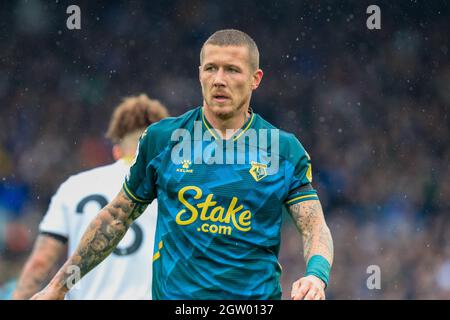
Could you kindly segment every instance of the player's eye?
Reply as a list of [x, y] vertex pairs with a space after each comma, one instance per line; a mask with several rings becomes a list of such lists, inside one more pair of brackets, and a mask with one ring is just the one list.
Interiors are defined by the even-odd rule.
[[216, 67], [212, 66], [208, 65], [210, 66], [206, 66], [204, 70], [207, 71], [215, 71], [216, 69]]

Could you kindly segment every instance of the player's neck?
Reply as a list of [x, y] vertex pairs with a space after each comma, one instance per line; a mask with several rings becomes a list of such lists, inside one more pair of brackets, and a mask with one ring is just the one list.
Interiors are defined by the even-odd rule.
[[133, 163], [134, 157], [133, 155], [127, 155], [123, 157], [122, 157], [116, 161], [123, 161], [125, 164], [130, 165]]
[[213, 128], [219, 133], [222, 139], [227, 139], [231, 137], [236, 131], [242, 128], [247, 121], [251, 115], [249, 109], [249, 105], [244, 106], [231, 117], [227, 118], [223, 118], [216, 115], [207, 107], [203, 106], [204, 115]]

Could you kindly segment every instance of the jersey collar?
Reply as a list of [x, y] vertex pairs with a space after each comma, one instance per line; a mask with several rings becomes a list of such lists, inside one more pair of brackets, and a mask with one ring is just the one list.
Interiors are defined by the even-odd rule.
[[[249, 109], [251, 115], [240, 129], [235, 132], [229, 139], [224, 140], [225, 141], [235, 141], [239, 139], [253, 124], [255, 115], [252, 108], [250, 106]], [[203, 107], [200, 107], [200, 111], [203, 125], [210, 133], [216, 140], [223, 140], [220, 135], [217, 132], [208, 121], [205, 116], [203, 111]]]

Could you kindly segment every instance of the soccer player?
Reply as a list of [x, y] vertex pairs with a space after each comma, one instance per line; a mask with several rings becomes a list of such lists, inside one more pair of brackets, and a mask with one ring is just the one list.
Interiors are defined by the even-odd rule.
[[267, 122], [250, 108], [251, 93], [260, 85], [263, 73], [259, 66], [259, 53], [255, 42], [246, 34], [237, 30], [221, 30], [213, 34], [204, 44], [200, 53], [199, 79], [202, 87], [203, 104], [176, 118], [168, 118], [148, 127], [140, 139], [135, 161], [119, 193], [93, 220], [73, 254], [45, 289], [36, 295], [34, 299], [62, 299], [70, 288], [68, 269], [75, 266], [81, 269], [81, 275], [85, 275], [110, 254], [132, 223], [156, 197], [159, 203], [153, 262], [153, 299], [281, 299], [281, 290], [279, 282], [281, 270], [278, 260], [283, 205], [287, 208], [303, 237], [304, 255], [307, 265], [306, 274], [293, 284], [291, 295], [293, 299], [324, 299], [333, 257], [333, 245], [330, 231], [326, 224], [318, 196], [311, 184], [312, 179], [310, 157], [294, 135], [280, 130]]
[[[72, 176], [63, 183], [52, 198], [49, 208], [39, 227], [40, 233], [36, 241], [33, 252], [25, 266], [13, 295], [13, 299], [28, 299], [42, 288], [50, 273], [66, 252], [73, 255], [84, 231], [97, 212], [111, 201], [120, 189], [121, 184], [128, 171], [140, 137], [147, 126], [164, 118], [169, 114], [166, 109], [159, 101], [150, 99], [144, 94], [127, 98], [115, 109], [110, 122], [107, 136], [114, 144], [112, 151], [115, 163], [90, 170]], [[123, 239], [104, 262], [79, 282], [75, 288], [68, 293], [66, 299], [151, 299], [152, 254], [157, 213], [157, 201], [153, 201], [137, 222], [131, 228]], [[95, 240], [98, 245], [102, 242]]]

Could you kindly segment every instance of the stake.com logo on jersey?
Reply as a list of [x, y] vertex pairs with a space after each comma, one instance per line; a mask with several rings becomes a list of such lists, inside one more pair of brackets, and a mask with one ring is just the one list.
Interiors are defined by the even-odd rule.
[[[233, 197], [227, 208], [219, 205], [214, 200], [214, 194], [208, 194], [202, 202], [192, 205], [186, 198], [185, 194], [194, 192], [193, 199], [201, 199], [203, 195], [201, 188], [194, 186], [186, 186], [178, 191], [178, 200], [186, 207], [178, 212], [176, 218], [176, 224], [184, 226], [191, 225], [199, 219], [204, 223], [196, 230], [200, 232], [227, 235], [231, 235], [233, 230], [232, 226], [236, 229], [242, 232], [247, 232], [251, 230], [251, 222], [252, 214], [250, 210], [244, 210], [244, 206], [240, 204], [238, 197]], [[216, 225], [217, 222], [226, 225]]]

